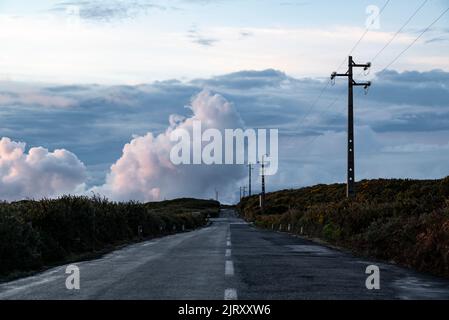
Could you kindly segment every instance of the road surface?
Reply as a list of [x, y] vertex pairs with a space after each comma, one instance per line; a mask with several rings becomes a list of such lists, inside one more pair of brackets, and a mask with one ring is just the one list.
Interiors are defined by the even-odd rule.
[[[304, 299], [449, 299], [449, 282], [444, 280], [391, 265], [360, 259], [349, 254], [286, 234], [257, 229], [236, 217], [232, 210], [224, 210], [219, 218], [213, 219], [210, 226], [190, 232], [182, 233], [128, 246], [95, 260], [76, 263], [80, 271], [80, 290], [70, 290], [66, 289], [66, 266], [57, 267], [36, 275], [6, 283], [0, 284], [0, 299], [176, 299], [195, 300]], [[367, 290], [365, 284], [367, 276], [366, 267], [374, 264], [380, 267], [380, 290]]]

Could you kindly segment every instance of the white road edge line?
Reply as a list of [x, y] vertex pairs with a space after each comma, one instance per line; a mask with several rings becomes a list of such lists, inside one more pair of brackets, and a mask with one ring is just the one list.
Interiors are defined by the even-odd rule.
[[231, 241], [227, 241], [227, 246], [230, 247], [231, 245]]
[[228, 276], [233, 276], [234, 274], [234, 268], [233, 261], [227, 260], [225, 266], [225, 275]]
[[224, 300], [237, 300], [237, 293], [236, 289], [230, 288], [228, 289], [226, 289], [224, 293]]
[[226, 249], [225, 257], [231, 257], [231, 249]]

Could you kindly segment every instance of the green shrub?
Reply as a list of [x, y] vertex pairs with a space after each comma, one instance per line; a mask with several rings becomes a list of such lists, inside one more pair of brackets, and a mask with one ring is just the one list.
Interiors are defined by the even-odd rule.
[[160, 236], [182, 230], [183, 225], [186, 230], [203, 226], [206, 222], [206, 217], [208, 213], [219, 211], [219, 203], [215, 201], [188, 199], [181, 199], [143, 204], [135, 202], [117, 203], [98, 196], [84, 197], [64, 196], [58, 199], [44, 199], [40, 201], [20, 201], [12, 203], [0, 202], [0, 275], [6, 275], [15, 271], [25, 271], [34, 270], [43, 266], [55, 264], [81, 255], [111, 247], [117, 244], [125, 243], [144, 238]]

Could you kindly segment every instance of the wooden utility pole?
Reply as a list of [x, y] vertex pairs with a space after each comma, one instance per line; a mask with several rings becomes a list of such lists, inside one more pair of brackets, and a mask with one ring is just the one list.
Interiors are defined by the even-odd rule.
[[364, 68], [365, 71], [371, 67], [371, 63], [363, 64], [357, 64], [353, 61], [353, 57], [349, 55], [348, 66], [348, 71], [344, 74], [339, 74], [336, 72], [332, 73], [331, 78], [333, 80], [337, 77], [348, 77], [348, 131], [347, 164], [347, 197], [350, 198], [355, 196], [355, 161], [354, 152], [355, 154], [354, 145], [355, 147], [354, 138], [354, 113], [353, 90], [353, 86], [362, 86], [366, 89], [371, 86], [371, 82], [356, 83], [353, 79], [353, 68]]

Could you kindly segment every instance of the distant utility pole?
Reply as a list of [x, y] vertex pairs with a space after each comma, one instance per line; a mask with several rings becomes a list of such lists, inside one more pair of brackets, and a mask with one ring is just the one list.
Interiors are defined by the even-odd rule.
[[242, 188], [240, 185], [240, 202], [242, 199]]
[[252, 181], [251, 182], [252, 178], [251, 176], [252, 174], [252, 169], [253, 171], [252, 165], [250, 162], [248, 165], [249, 170], [249, 174], [248, 191], [248, 196], [251, 197], [252, 195], [251, 185]]
[[245, 199], [246, 195], [246, 188], [248, 187], [244, 186], [243, 187], [243, 196]]
[[334, 81], [336, 77], [348, 77], [348, 139], [347, 162], [347, 197], [355, 197], [355, 175], [354, 144], [354, 115], [353, 106], [354, 108], [353, 99], [353, 86], [362, 86], [366, 89], [371, 86], [371, 82], [356, 83], [353, 79], [353, 68], [364, 68], [365, 71], [371, 67], [371, 63], [363, 64], [357, 64], [353, 61], [353, 57], [349, 55], [348, 67], [348, 71], [344, 74], [338, 74], [337, 72], [333, 72], [331, 76], [331, 80]]
[[264, 155], [262, 156], [261, 167], [261, 179], [262, 191], [260, 197], [260, 206], [262, 209], [263, 210], [265, 206], [265, 168]]

